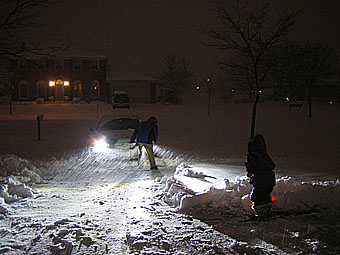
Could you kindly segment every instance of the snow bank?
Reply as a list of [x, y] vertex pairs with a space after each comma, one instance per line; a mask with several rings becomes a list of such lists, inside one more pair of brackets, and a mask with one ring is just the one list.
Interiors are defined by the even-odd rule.
[[0, 181], [0, 214], [5, 214], [9, 212], [7, 205], [9, 203], [15, 202], [24, 198], [31, 197], [33, 196], [33, 190], [22, 183], [18, 181], [18, 179], [14, 177], [8, 177], [6, 178], [2, 178]]
[[[164, 178], [161, 180], [164, 185], [164, 193], [163, 197], [164, 201], [176, 207], [180, 210], [200, 206], [207, 206], [217, 208], [228, 208], [234, 210], [238, 210], [249, 211], [251, 203], [250, 196], [252, 186], [249, 182], [246, 176], [236, 178], [233, 180], [216, 178], [213, 182], [209, 180], [215, 176], [209, 176], [202, 172], [195, 171], [195, 167], [191, 167], [187, 164], [182, 164], [177, 167], [174, 175], [168, 178]], [[321, 182], [317, 181], [308, 182], [300, 181], [291, 177], [284, 177], [277, 179], [277, 183], [272, 194], [275, 208], [286, 211], [301, 211], [325, 207], [340, 207], [340, 180], [334, 181], [325, 181]]]
[[42, 179], [38, 173], [38, 169], [32, 164], [28, 161], [14, 155], [0, 155], [0, 214], [5, 214], [9, 212], [7, 204], [29, 197], [33, 196], [33, 190], [25, 185], [27, 184], [38, 183], [42, 183]]
[[312, 208], [323, 207], [340, 207], [340, 179], [333, 181], [311, 181], [307, 182], [301, 181], [297, 181], [296, 179], [289, 177], [283, 177], [278, 180], [275, 189], [274, 187], [273, 195], [278, 199], [274, 203], [277, 208], [288, 210], [308, 210]]
[[33, 164], [29, 161], [15, 155], [0, 155], [0, 176], [5, 177], [11, 176], [15, 176], [15, 177], [19, 182], [27, 184], [32, 183], [43, 183], [43, 179], [41, 178], [39, 174], [40, 170]]

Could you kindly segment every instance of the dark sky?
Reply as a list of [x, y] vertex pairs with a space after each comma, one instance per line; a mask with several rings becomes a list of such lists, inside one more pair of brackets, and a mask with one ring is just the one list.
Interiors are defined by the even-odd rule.
[[[43, 41], [54, 40], [61, 41], [76, 47], [108, 56], [110, 68], [110, 76], [134, 73], [147, 73], [154, 74], [157, 70], [161, 57], [169, 50], [177, 50], [192, 59], [192, 66], [195, 72], [204, 76], [216, 70], [213, 60], [220, 53], [200, 44], [209, 39], [202, 33], [218, 22], [213, 13], [208, 9], [212, 7], [210, 0], [78, 0], [66, 0], [65, 3], [54, 9], [48, 14], [50, 25], [48, 30], [40, 31], [40, 36]], [[291, 2], [298, 5], [305, 10], [297, 25], [296, 35], [299, 40], [322, 40], [328, 42], [334, 47], [340, 43], [340, 0], [272, 0], [276, 3], [281, 4]]]

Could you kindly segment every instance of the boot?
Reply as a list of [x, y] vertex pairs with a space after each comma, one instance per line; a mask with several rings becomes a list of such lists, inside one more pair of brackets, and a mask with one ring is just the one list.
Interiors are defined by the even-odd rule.
[[257, 217], [258, 221], [265, 221], [266, 219], [266, 207], [263, 203], [263, 205], [255, 205], [254, 208], [254, 213]]
[[270, 219], [272, 216], [272, 202], [268, 203], [267, 202], [264, 206], [264, 216], [266, 219]]

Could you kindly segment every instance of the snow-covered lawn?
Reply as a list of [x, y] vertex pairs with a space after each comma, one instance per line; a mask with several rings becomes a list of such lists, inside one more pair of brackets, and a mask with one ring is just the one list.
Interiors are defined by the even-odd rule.
[[[340, 249], [327, 232], [332, 230], [336, 238], [339, 234], [340, 181], [340, 105], [314, 103], [312, 118], [308, 118], [307, 106], [290, 110], [285, 102], [267, 102], [259, 104], [258, 113], [257, 132], [263, 134], [266, 140], [269, 153], [276, 163], [277, 184], [274, 190], [276, 215], [272, 222], [257, 224], [243, 221], [244, 215], [248, 213], [250, 201], [248, 195], [252, 187], [245, 176], [244, 164], [249, 133], [250, 104], [213, 104], [209, 117], [203, 99], [180, 105], [142, 104], [132, 105], [132, 111], [144, 120], [155, 115], [159, 122], [160, 137], [155, 148], [158, 156], [156, 160], [160, 168], [158, 172], [139, 170], [135, 161], [123, 160], [111, 152], [96, 154], [87, 148], [90, 135], [89, 127], [95, 127], [101, 115], [113, 112], [111, 106], [103, 103], [81, 104], [12, 105], [13, 116], [8, 114], [8, 106], [0, 106], [0, 170], [2, 175], [0, 197], [2, 218], [0, 222], [0, 253], [17, 254], [43, 254], [48, 251], [57, 250], [55, 254], [68, 253], [72, 246], [73, 254], [93, 254], [95, 248], [99, 254], [124, 254], [129, 250], [151, 252], [145, 254], [186, 254], [195, 250], [205, 254], [252, 253], [258, 249], [265, 254], [304, 253], [336, 253]], [[41, 123], [41, 141], [37, 140], [37, 114], [44, 114], [44, 119]], [[212, 243], [198, 242], [197, 238], [210, 238]], [[176, 222], [182, 222], [180, 227], [169, 230]], [[213, 226], [219, 233], [203, 223], [204, 221]], [[193, 221], [188, 213], [202, 221]], [[174, 211], [185, 212], [183, 221], [181, 214]]]

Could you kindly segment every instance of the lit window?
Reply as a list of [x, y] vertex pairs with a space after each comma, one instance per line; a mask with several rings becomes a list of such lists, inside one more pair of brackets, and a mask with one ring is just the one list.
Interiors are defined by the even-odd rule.
[[100, 87], [99, 83], [100, 84], [98, 80], [95, 80], [91, 82], [91, 97], [94, 98], [99, 98]]
[[73, 82], [73, 90], [74, 88], [73, 96], [76, 97], [82, 98], [82, 82], [79, 80], [77, 80]]
[[81, 71], [82, 69], [82, 65], [81, 60], [73, 60], [73, 70], [76, 71]]
[[64, 81], [61, 79], [57, 79], [55, 82], [56, 86], [58, 86], [59, 87], [64, 85]]
[[53, 80], [49, 81], [49, 87], [54, 87], [55, 85], [55, 81], [51, 81]]
[[91, 60], [91, 70], [94, 71], [98, 71], [99, 69], [99, 61], [97, 60]]
[[55, 60], [55, 69], [58, 70], [63, 70], [64, 69], [63, 64], [63, 60]]

